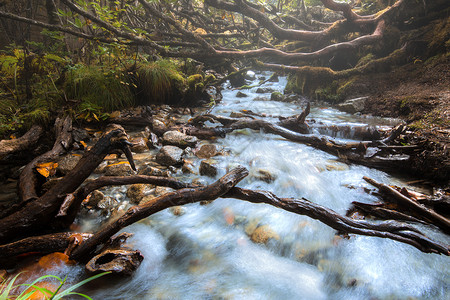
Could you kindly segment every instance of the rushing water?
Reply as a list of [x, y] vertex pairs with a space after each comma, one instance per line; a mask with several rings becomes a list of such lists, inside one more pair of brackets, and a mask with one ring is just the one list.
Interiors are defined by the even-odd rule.
[[[450, 283], [449, 257], [423, 253], [411, 246], [387, 239], [351, 235], [349, 239], [337, 238], [336, 231], [317, 221], [263, 204], [253, 204], [233, 199], [218, 199], [209, 205], [187, 204], [183, 215], [177, 217], [167, 209], [125, 229], [135, 234], [130, 241], [134, 248], [140, 250], [145, 258], [137, 272], [130, 278], [120, 279], [109, 284], [104, 282], [99, 288], [87, 291], [95, 299], [408, 299], [412, 298], [431, 299], [448, 299]], [[207, 182], [213, 181], [238, 164], [247, 167], [251, 174], [238, 185], [245, 188], [269, 190], [282, 197], [303, 197], [344, 214], [352, 201], [373, 202], [376, 198], [364, 192], [363, 188], [368, 186], [361, 178], [367, 176], [386, 183], [402, 183], [398, 180], [380, 171], [360, 166], [343, 164], [336, 161], [336, 157], [304, 145], [291, 142], [274, 135], [246, 130], [240, 130], [214, 142], [229, 151], [230, 155], [215, 157], [221, 169], [216, 178], [201, 177]], [[227, 89], [223, 91], [223, 101], [213, 109], [212, 113], [227, 115], [231, 112], [247, 108], [257, 113], [287, 116], [302, 112], [303, 107], [293, 104], [253, 99], [260, 96], [270, 98], [270, 94], [256, 94], [254, 87], [245, 98], [236, 98], [237, 90]], [[326, 122], [357, 125], [368, 124], [386, 124], [385, 120], [354, 116], [321, 106], [314, 106], [309, 117]], [[259, 226], [267, 226], [272, 237], [266, 244], [256, 244], [249, 237]], [[271, 184], [257, 178], [260, 169], [270, 172], [275, 179]], [[449, 238], [430, 228], [420, 227], [430, 235], [448, 243]], [[267, 83], [263, 86], [282, 91], [287, 81], [282, 77], [278, 83]], [[123, 187], [109, 190], [121, 201], [127, 201]], [[199, 177], [180, 175], [186, 181]], [[199, 160], [193, 163], [198, 168]]]

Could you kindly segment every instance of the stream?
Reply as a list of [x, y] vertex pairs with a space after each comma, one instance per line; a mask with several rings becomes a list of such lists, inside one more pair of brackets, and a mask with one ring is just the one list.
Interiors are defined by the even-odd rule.
[[[317, 221], [263, 204], [254, 204], [232, 199], [219, 199], [207, 205], [197, 203], [184, 206], [181, 215], [174, 215], [169, 208], [123, 230], [135, 234], [129, 241], [133, 248], [141, 251], [145, 258], [133, 277], [99, 281], [83, 291], [94, 299], [413, 299], [450, 299], [450, 258], [434, 254], [425, 254], [411, 246], [387, 239], [352, 235], [348, 239], [337, 236], [335, 230]], [[187, 182], [197, 178], [210, 184], [236, 165], [244, 165], [251, 174], [237, 186], [253, 189], [268, 190], [282, 197], [304, 198], [344, 214], [353, 201], [372, 203], [378, 198], [365, 192], [363, 188], [371, 188], [361, 177], [367, 176], [384, 183], [406, 185], [403, 180], [374, 169], [356, 165], [349, 165], [336, 161], [336, 157], [302, 144], [293, 143], [275, 135], [245, 129], [236, 131], [212, 142], [230, 154], [214, 157], [220, 167], [216, 178], [178, 173], [173, 176]], [[213, 114], [228, 116], [232, 112], [248, 109], [261, 114], [288, 116], [300, 113], [304, 107], [297, 104], [269, 101], [271, 93], [257, 94], [255, 88], [243, 91], [248, 97], [236, 98], [237, 91], [226, 87], [222, 93], [224, 99], [211, 110]], [[394, 125], [395, 121], [347, 114], [328, 107], [313, 104], [308, 118], [323, 122], [351, 125]], [[129, 203], [126, 194], [127, 186], [104, 189], [125, 207]], [[416, 225], [430, 237], [448, 243], [450, 239], [433, 228]], [[80, 221], [84, 230], [96, 230], [100, 222], [92, 217]], [[287, 80], [281, 77], [279, 82], [267, 82], [262, 86], [283, 92]], [[141, 166], [157, 152], [152, 150], [136, 156], [137, 164]], [[80, 267], [66, 267], [59, 272], [70, 272], [72, 280], [82, 273]], [[260, 179], [261, 170], [272, 177], [272, 183]], [[197, 171], [201, 159], [191, 156], [194, 167]], [[255, 243], [260, 237], [267, 243]], [[267, 116], [268, 121], [276, 121]]]

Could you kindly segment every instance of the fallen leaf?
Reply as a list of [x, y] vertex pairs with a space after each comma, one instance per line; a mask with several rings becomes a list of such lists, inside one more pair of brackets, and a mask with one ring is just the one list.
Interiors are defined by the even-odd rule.
[[37, 172], [41, 174], [43, 176], [47, 178], [47, 177], [52, 176], [56, 173], [56, 168], [58, 167], [58, 163], [53, 162], [50, 162], [46, 163], [38, 164], [36, 167]]

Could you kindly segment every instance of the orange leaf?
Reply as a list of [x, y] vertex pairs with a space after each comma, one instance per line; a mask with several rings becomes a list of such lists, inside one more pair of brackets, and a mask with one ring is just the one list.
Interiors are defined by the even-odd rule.
[[50, 162], [46, 163], [37, 164], [36, 168], [37, 172], [41, 174], [42, 176], [47, 177], [54, 175], [56, 172], [56, 168], [58, 167], [58, 163]]
[[83, 141], [81, 139], [80, 143], [85, 149], [87, 146], [87, 144]]

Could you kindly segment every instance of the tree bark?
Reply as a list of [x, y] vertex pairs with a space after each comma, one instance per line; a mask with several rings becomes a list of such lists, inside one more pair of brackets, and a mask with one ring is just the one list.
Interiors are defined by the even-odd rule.
[[25, 151], [35, 144], [36, 144], [39, 139], [43, 133], [43, 128], [38, 125], [33, 125], [24, 135], [18, 138], [10, 140], [0, 140], [0, 159], [2, 159], [8, 155], [14, 153], [21, 151]]
[[67, 195], [73, 193], [93, 171], [103, 160], [106, 155], [113, 149], [122, 149], [129, 159], [132, 167], [134, 166], [126, 138], [126, 133], [122, 127], [117, 125], [110, 128], [99, 140], [94, 147], [83, 156], [73, 170], [64, 177], [58, 183], [42, 196], [32, 201], [27, 202], [18, 210], [7, 216], [0, 219], [0, 243], [3, 243], [38, 230], [46, 230], [53, 221]]

